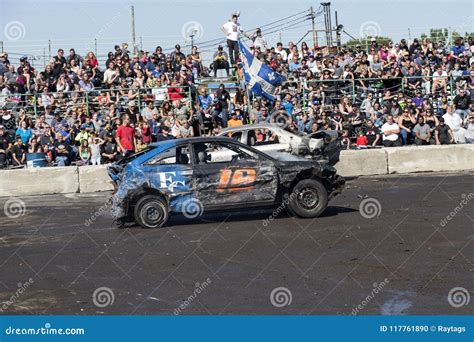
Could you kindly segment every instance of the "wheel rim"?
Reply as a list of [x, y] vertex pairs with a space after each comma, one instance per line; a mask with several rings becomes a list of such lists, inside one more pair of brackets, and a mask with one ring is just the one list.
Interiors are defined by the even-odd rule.
[[166, 217], [165, 209], [160, 202], [152, 201], [154, 202], [149, 202], [144, 205], [142, 209], [142, 214], [143, 222], [148, 226], [158, 226], [162, 224]]
[[301, 189], [298, 194], [296, 199], [299, 206], [303, 208], [308, 210], [313, 209], [319, 204], [319, 198], [317, 190], [311, 187], [306, 187], [302, 189]]

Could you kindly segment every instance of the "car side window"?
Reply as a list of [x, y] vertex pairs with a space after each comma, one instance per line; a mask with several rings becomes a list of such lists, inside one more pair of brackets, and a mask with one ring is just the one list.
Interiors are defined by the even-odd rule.
[[164, 151], [160, 153], [146, 162], [146, 165], [163, 165], [176, 164], [185, 165], [191, 163], [191, 159], [189, 149], [187, 145], [186, 146], [176, 147], [171, 148]]
[[280, 140], [279, 136], [274, 132], [268, 129], [257, 129], [255, 130], [249, 131], [248, 139], [250, 140], [248, 144], [251, 146], [258, 146], [274, 144], [279, 144]]
[[245, 150], [240, 147], [229, 144], [217, 142], [208, 142], [206, 143], [195, 143], [195, 149], [196, 163], [201, 165], [204, 164], [228, 163], [245, 160], [250, 161], [254, 161], [258, 159], [258, 155], [249, 150]]

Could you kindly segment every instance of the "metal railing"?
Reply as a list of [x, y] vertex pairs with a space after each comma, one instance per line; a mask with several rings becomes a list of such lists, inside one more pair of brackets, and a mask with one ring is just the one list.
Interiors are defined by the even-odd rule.
[[80, 90], [53, 92], [21, 93], [15, 93], [7, 95], [0, 95], [0, 107], [4, 108], [13, 112], [25, 111], [27, 115], [36, 117], [43, 112], [46, 106], [50, 105], [61, 111], [66, 111], [67, 108], [80, 108], [89, 115], [94, 110], [104, 109], [114, 104], [117, 109], [126, 108], [130, 101], [133, 101], [140, 112], [148, 101], [154, 101], [156, 105], [161, 105], [158, 100], [159, 90], [166, 89], [165, 101], [173, 102], [175, 100], [191, 103], [193, 89], [189, 86], [165, 86], [161, 87], [126, 88], [120, 89], [95, 89], [88, 91]]
[[[421, 90], [423, 96], [436, 100], [446, 95], [450, 101], [455, 97], [459, 88], [462, 87], [463, 82], [469, 82], [465, 78], [449, 76], [445, 77], [423, 76], [411, 76], [407, 77], [398, 77], [333, 79], [322, 80], [316, 79], [295, 79], [284, 82], [297, 85], [297, 89], [301, 96], [301, 105], [306, 108], [313, 95], [320, 92], [323, 94], [323, 104], [329, 105], [339, 103], [342, 97], [350, 97], [352, 104], [360, 104], [367, 96], [370, 93], [375, 94], [374, 98], [382, 98], [386, 90], [390, 91], [391, 96], [402, 95], [414, 96], [417, 90]], [[433, 80], [445, 79], [447, 86], [437, 86], [434, 93], [432, 92], [433, 84]], [[416, 88], [409, 86], [407, 79], [414, 80], [420, 80], [419, 84]]]

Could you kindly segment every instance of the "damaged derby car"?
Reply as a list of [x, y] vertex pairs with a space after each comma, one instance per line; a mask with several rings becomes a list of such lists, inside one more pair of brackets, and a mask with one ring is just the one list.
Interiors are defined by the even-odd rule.
[[336, 169], [326, 162], [319, 162], [284, 153], [272, 156], [225, 137], [200, 137], [164, 141], [150, 145], [148, 149], [124, 159], [108, 167], [108, 172], [115, 185], [111, 213], [119, 226], [134, 221], [144, 228], [158, 228], [165, 224], [172, 213], [182, 214], [189, 218], [195, 218], [208, 211], [242, 208], [285, 206], [293, 215], [308, 218], [317, 217], [326, 209], [329, 199], [342, 191], [345, 182], [343, 178], [336, 174]]
[[341, 149], [340, 140], [337, 131], [332, 131], [322, 130], [309, 134], [296, 134], [284, 129], [284, 127], [276, 123], [258, 123], [260, 124], [245, 125], [226, 128], [220, 131], [218, 135], [232, 138], [246, 145], [253, 147], [270, 155], [274, 152], [285, 152], [302, 156], [309, 159], [320, 160], [327, 160], [330, 165], [334, 165], [338, 162]]

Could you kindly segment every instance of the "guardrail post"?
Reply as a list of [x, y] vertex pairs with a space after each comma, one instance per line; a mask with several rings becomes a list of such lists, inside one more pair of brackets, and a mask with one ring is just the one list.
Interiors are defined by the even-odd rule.
[[89, 106], [89, 95], [88, 93], [90, 92], [86, 91], [85, 91], [86, 107], [86, 113], [88, 117], [90, 115]]
[[139, 111], [141, 114], [141, 94], [140, 89], [142, 88], [138, 88], [138, 98], [137, 96], [138, 106]]
[[38, 116], [37, 99], [37, 94], [33, 94], [33, 106], [35, 118], [39, 117]]
[[450, 90], [451, 101], [453, 100], [454, 96], [454, 90], [453, 77], [451, 76], [449, 76]]
[[303, 111], [306, 111], [307, 102], [306, 99], [306, 95], [304, 83], [301, 85], [303, 85], [302, 89], [303, 101]]

